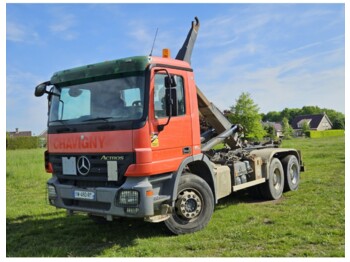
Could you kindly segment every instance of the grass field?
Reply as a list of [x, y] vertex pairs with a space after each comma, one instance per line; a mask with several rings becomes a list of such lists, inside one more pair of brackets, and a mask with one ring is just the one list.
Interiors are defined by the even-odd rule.
[[48, 205], [46, 198], [46, 180], [51, 176], [43, 171], [43, 149], [7, 151], [6, 172], [6, 245], [7, 257], [88, 257], [92, 256], [105, 257], [229, 257], [345, 257], [345, 140], [343, 136], [317, 139], [296, 139], [283, 142], [283, 147], [292, 147], [302, 150], [307, 172], [302, 173], [299, 191], [285, 193], [282, 199], [277, 201], [262, 201], [258, 198], [244, 192], [234, 194], [220, 201], [208, 226], [203, 230], [193, 234], [178, 236], [169, 235], [164, 225], [146, 223], [141, 220], [124, 219], [103, 225], [96, 224], [83, 214], [67, 217], [64, 210], [58, 210]]

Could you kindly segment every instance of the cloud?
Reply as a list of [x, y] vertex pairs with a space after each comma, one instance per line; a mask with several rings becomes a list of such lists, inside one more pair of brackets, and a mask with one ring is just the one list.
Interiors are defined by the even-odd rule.
[[[323, 27], [318, 26], [334, 20], [332, 16], [337, 13], [331, 10], [310, 8], [310, 5], [301, 7], [292, 4], [290, 8], [276, 9], [273, 4], [266, 8], [261, 5], [250, 5], [247, 9], [238, 11], [228, 10], [232, 14], [224, 14], [203, 22], [199, 38], [199, 47], [203, 55], [194, 59], [197, 67], [196, 72], [196, 79], [199, 86], [207, 96], [209, 100], [214, 102], [221, 109], [226, 109], [233, 105], [242, 92], [249, 92], [254, 100], [259, 106], [262, 112], [282, 110], [286, 107], [292, 108], [307, 105], [315, 105], [334, 109], [341, 112], [345, 112], [345, 102], [344, 35], [339, 27], [335, 30], [325, 32]], [[337, 25], [342, 25], [341, 20], [337, 18]]]
[[[173, 29], [175, 28], [166, 25], [173, 23], [171, 20], [165, 19], [158, 19], [156, 23], [153, 21], [140, 19], [131, 21], [127, 25], [127, 27], [132, 29], [126, 34], [132, 39], [129, 42], [129, 47], [145, 54], [149, 54], [152, 46], [157, 28], [158, 28], [158, 32], [154, 46], [154, 50], [153, 55], [161, 56], [162, 48], [169, 48], [173, 52], [172, 57], [176, 56], [176, 53], [180, 48], [182, 44], [185, 39], [186, 35], [178, 35], [178, 32]], [[158, 25], [162, 25], [162, 27], [158, 27]]]
[[77, 19], [74, 15], [67, 13], [62, 9], [55, 9], [52, 13], [52, 17], [53, 21], [50, 23], [48, 27], [50, 32], [55, 35], [65, 40], [72, 40], [76, 39], [79, 35], [77, 31], [75, 31], [75, 27], [77, 26]]
[[25, 40], [25, 35], [26, 35], [25, 31], [22, 26], [19, 25], [11, 22], [7, 23], [7, 31], [6, 29], [7, 36], [7, 40], [13, 41], [16, 42], [21, 42]]
[[231, 45], [247, 38], [254, 39], [259, 31], [264, 29], [267, 24], [272, 21], [277, 22], [280, 20], [280, 16], [272, 11], [266, 10], [262, 11], [252, 7], [241, 13], [234, 10], [229, 10], [229, 14], [217, 16], [211, 19], [206, 20], [201, 24], [200, 37], [202, 40], [201, 47], [214, 47]]
[[30, 29], [28, 26], [10, 21], [6, 23], [6, 38], [8, 41], [17, 42], [21, 42], [32, 43], [38, 40], [40, 38], [39, 37], [38, 33]]
[[148, 28], [145, 28], [141, 26], [137, 26], [137, 27], [133, 29], [129, 32], [129, 36], [135, 40], [135, 41], [146, 44], [152, 42], [152, 37]]
[[333, 64], [334, 60], [338, 60], [342, 49], [332, 52], [324, 53], [301, 59], [294, 59], [284, 62], [272, 67], [252, 69], [243, 66], [239, 67], [230, 67], [232, 74], [223, 81], [212, 83], [203, 87], [205, 93], [209, 94], [209, 99], [218, 105], [220, 105], [220, 109], [226, 109], [233, 105], [238, 97], [242, 92], [249, 92], [255, 103], [259, 105], [261, 112], [278, 111], [287, 107], [292, 108], [300, 107], [307, 105], [317, 105], [321, 107], [331, 108], [341, 112], [345, 112], [345, 70], [343, 65], [339, 64], [333, 67], [328, 67], [313, 69], [320, 60], [326, 64], [328, 63]]
[[75, 16], [74, 16], [70, 14], [66, 14], [64, 15], [59, 15], [55, 20], [49, 27], [51, 31], [51, 32], [58, 33], [64, 32], [70, 30], [75, 24]]
[[328, 47], [331, 45], [342, 45], [344, 42], [344, 34], [337, 36], [329, 38], [330, 39], [322, 39], [322, 41], [319, 41], [310, 43], [294, 48], [285, 52], [292, 54], [299, 53], [300, 51], [304, 51], [309, 49], [322, 46], [326, 46]]
[[319, 20], [325, 18], [332, 17], [333, 19], [330, 21], [333, 22], [335, 17], [336, 17], [340, 14], [333, 10], [329, 10], [322, 8], [314, 8], [301, 12], [293, 14], [295, 15], [294, 19], [294, 25], [299, 26], [303, 26], [314, 23]]
[[16, 69], [12, 69], [7, 73], [6, 86], [6, 131], [12, 131], [16, 128], [22, 129], [29, 129], [36, 134], [38, 134], [46, 128], [47, 110], [47, 99], [43, 98], [38, 98], [34, 96], [34, 86], [46, 80], [27, 71], [23, 71]]

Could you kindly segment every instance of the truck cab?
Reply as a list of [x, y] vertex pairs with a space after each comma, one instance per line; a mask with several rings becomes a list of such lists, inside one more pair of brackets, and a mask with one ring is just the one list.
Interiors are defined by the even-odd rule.
[[95, 215], [102, 215], [111, 220], [114, 216], [139, 217], [152, 217], [164, 201], [170, 203], [174, 189], [170, 190], [175, 179], [172, 174], [177, 171], [185, 159], [201, 154], [201, 148], [198, 109], [193, 71], [187, 62], [161, 57], [139, 56], [100, 63], [61, 71], [54, 74], [49, 82], [41, 84], [37, 90], [48, 93], [49, 109], [47, 147], [45, 154], [45, 169], [54, 176], [48, 181], [49, 200], [52, 205], [74, 211], [83, 211]]

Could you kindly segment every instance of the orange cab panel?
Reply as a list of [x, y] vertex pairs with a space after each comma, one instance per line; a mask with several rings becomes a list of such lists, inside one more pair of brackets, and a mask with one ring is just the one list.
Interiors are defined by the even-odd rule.
[[48, 151], [51, 153], [94, 153], [101, 152], [105, 153], [126, 152], [133, 152], [132, 143], [132, 130], [121, 130], [119, 131], [97, 132], [67, 133], [65, 134], [48, 134]]

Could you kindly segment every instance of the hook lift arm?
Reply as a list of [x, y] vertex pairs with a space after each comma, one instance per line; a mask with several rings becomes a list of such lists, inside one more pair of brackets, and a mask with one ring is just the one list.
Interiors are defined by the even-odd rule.
[[192, 25], [189, 31], [186, 39], [178, 53], [175, 59], [185, 61], [191, 64], [191, 58], [193, 49], [197, 36], [200, 25], [198, 17], [195, 17], [195, 21], [192, 21]]

